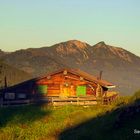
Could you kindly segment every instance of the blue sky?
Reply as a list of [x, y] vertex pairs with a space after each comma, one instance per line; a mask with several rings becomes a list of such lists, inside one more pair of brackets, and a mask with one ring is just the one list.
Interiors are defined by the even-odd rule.
[[107, 45], [108, 44], [124, 48], [140, 56], [140, 7], [140, 0], [78, 0], [0, 0], [0, 49], [7, 51], [13, 51], [19, 49], [29, 48], [36, 47], [48, 46], [64, 41], [75, 39], [83, 41], [93, 45], [101, 41], [105, 41]]

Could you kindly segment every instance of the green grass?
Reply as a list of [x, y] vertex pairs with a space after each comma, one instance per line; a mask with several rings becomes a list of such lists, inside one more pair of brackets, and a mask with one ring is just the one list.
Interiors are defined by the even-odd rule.
[[73, 106], [69, 105], [56, 107], [44, 105], [29, 105], [17, 107], [6, 107], [0, 109], [0, 140], [58, 140], [97, 140], [101, 140], [105, 139], [112, 140], [132, 140], [139, 139], [140, 135], [134, 135], [133, 131], [136, 129], [140, 130], [140, 113], [134, 114], [136, 115], [126, 117], [120, 127], [116, 127], [116, 121], [119, 115], [125, 111], [128, 106], [133, 106], [138, 105], [139, 100], [140, 96], [139, 97], [140, 92], [138, 92], [132, 97], [119, 97], [113, 104], [108, 106], [98, 105], [91, 106], [87, 107], [81, 106]]
[[28, 106], [16, 107], [4, 108], [0, 109], [0, 140], [27, 140], [50, 139], [54, 138], [57, 139], [58, 135], [64, 130], [73, 126], [77, 125], [94, 117], [96, 117], [111, 109], [111, 107], [108, 108], [104, 106], [94, 106], [86, 108], [82, 106], [67, 106], [53, 107], [45, 105], [41, 106], [32, 105]]

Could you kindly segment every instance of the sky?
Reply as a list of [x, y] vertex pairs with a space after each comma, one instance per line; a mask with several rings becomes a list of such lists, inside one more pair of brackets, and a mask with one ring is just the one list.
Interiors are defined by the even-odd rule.
[[89, 43], [91, 46], [101, 41], [103, 41], [107, 44], [114, 46], [121, 47], [134, 53], [140, 56], [140, 0], [0, 0], [0, 48], [4, 51], [14, 51], [20, 49], [33, 48], [37, 48], [45, 46], [50, 46], [60, 42], [63, 42], [69, 40], [74, 40], [74, 39]]

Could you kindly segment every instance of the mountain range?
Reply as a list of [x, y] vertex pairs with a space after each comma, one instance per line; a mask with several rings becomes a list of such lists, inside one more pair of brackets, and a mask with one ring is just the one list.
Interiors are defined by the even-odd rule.
[[47, 47], [49, 46], [38, 48], [33, 48], [18, 50], [14, 52], [6, 53], [1, 50], [0, 51], [0, 59], [1, 59], [7, 64], [26, 72], [35, 77], [54, 71], [61, 68], [77, 68], [87, 72], [94, 75], [98, 76], [100, 71], [103, 71], [103, 75], [102, 78], [109, 81], [113, 83], [117, 86], [117, 90], [123, 95], [128, 95], [139, 89], [140, 89], [140, 57], [139, 57], [132, 53], [122, 48], [116, 47], [111, 46], [106, 44], [103, 41], [96, 44], [92, 46], [87, 43], [76, 40], [70, 40], [70, 41], [59, 43], [52, 46]]

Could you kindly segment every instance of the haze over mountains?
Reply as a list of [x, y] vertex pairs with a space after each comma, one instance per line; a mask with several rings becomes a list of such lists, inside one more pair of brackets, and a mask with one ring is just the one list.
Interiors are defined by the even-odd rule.
[[31, 48], [23, 50], [19, 50], [14, 52], [9, 53], [5, 53], [1, 51], [0, 52], [0, 58], [4, 60], [4, 62], [15, 67], [24, 71], [27, 72], [35, 77], [40, 75], [54, 71], [58, 69], [66, 67], [71, 68], [78, 68], [94, 75], [98, 75], [101, 70], [103, 71], [103, 77], [101, 78], [108, 80], [112, 82], [118, 86], [118, 90], [124, 95], [131, 94], [135, 91], [139, 89], [140, 89], [140, 57], [137, 56], [128, 51], [124, 50], [124, 49], [107, 45], [103, 42], [100, 42], [93, 46], [90, 45], [86, 43], [76, 40], [71, 40], [69, 41], [56, 44], [50, 47], [35, 48]]

